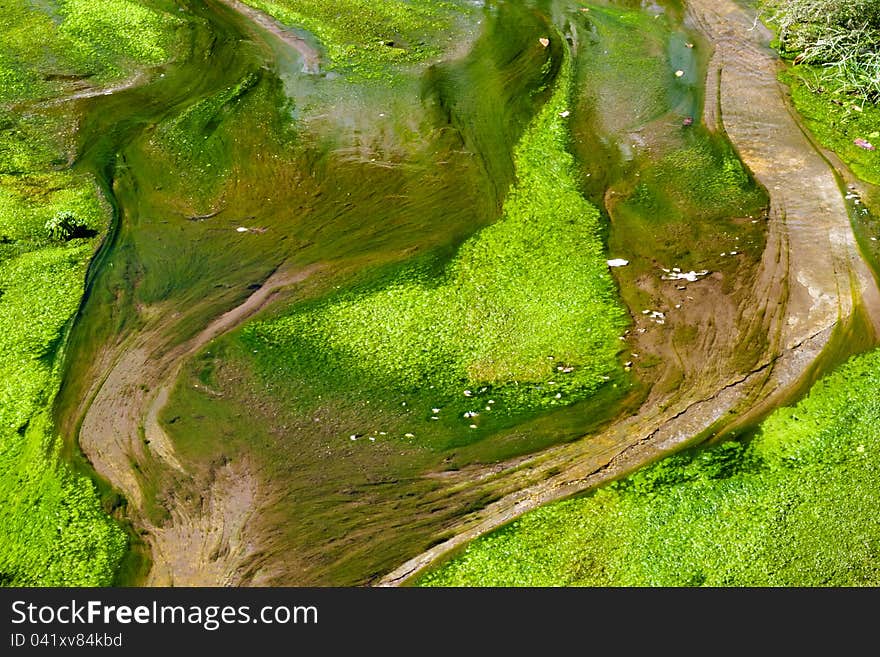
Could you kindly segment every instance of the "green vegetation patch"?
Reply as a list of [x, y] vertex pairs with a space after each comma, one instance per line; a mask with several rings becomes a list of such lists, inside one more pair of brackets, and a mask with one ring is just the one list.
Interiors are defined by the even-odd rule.
[[72, 56], [76, 65], [86, 70], [99, 66], [116, 75], [126, 72], [123, 65], [132, 63], [156, 65], [167, 60], [175, 37], [175, 30], [186, 23], [168, 12], [153, 10], [142, 3], [129, 0], [102, 0], [99, 4], [89, 0], [60, 0], [59, 13], [63, 20], [59, 29], [61, 36], [69, 39], [73, 48]]
[[59, 347], [69, 320], [79, 304], [86, 267], [92, 250], [88, 242], [77, 240], [68, 244], [43, 248], [0, 263], [0, 583], [7, 585], [109, 585], [127, 542], [123, 533], [102, 511], [92, 481], [75, 473], [58, 458], [62, 442], [55, 437], [47, 412], [59, 382]]
[[619, 304], [605, 261], [599, 212], [579, 194], [573, 157], [566, 151], [567, 135], [566, 118], [571, 81], [571, 63], [566, 55], [554, 93], [522, 137], [514, 153], [517, 178], [508, 195], [501, 220], [465, 242], [449, 263], [428, 262], [396, 272], [381, 287], [349, 291], [279, 319], [249, 325], [242, 338], [255, 351], [266, 372], [309, 380], [315, 389], [360, 390], [373, 387], [405, 393], [432, 390], [433, 400], [425, 398], [425, 420], [432, 416], [431, 406], [453, 400], [456, 410], [468, 406], [472, 411], [458, 421], [466, 427], [481, 425], [478, 415], [503, 414], [567, 405], [592, 394], [620, 369], [615, 359], [627, 314]]
[[248, 0], [247, 4], [266, 12], [288, 26], [304, 29], [317, 37], [326, 51], [332, 67], [360, 79], [389, 78], [392, 68], [419, 63], [439, 56], [454, 45], [454, 27], [469, 10], [469, 3], [453, 0], [385, 0], [381, 3], [370, 0], [344, 0], [328, 3], [323, 0]]
[[110, 585], [126, 547], [126, 536], [102, 510], [94, 483], [61, 460], [62, 443], [48, 416], [60, 383], [60, 370], [67, 330], [82, 297], [87, 266], [97, 245], [96, 237], [106, 230], [110, 211], [92, 174], [70, 169], [76, 105], [23, 106], [33, 101], [60, 97], [119, 79], [138, 66], [159, 64], [169, 59], [184, 21], [165, 10], [175, 8], [170, 2], [141, 3], [128, 0], [63, 0], [40, 2], [9, 0], [0, 10], [0, 585]]
[[[781, 79], [790, 86], [792, 99], [798, 112], [802, 116], [811, 132], [822, 145], [837, 153], [859, 177], [874, 184], [880, 184], [880, 106], [846, 93], [845, 89], [832, 80], [826, 79], [813, 67], [799, 66], [788, 69]], [[874, 150], [857, 145], [857, 140], [868, 142]]]
[[60, 442], [54, 436], [45, 413], [34, 416], [24, 435], [3, 433], [0, 443], [0, 586], [106, 586], [111, 584], [127, 543], [126, 536], [104, 512], [97, 500], [97, 490], [90, 479], [73, 471], [60, 460]]
[[474, 541], [462, 554], [420, 580], [423, 585], [831, 586], [876, 586], [880, 581], [880, 520], [876, 512], [880, 499], [880, 371], [880, 351], [856, 357], [817, 384], [804, 401], [771, 414], [748, 445], [733, 442], [673, 456], [594, 493], [544, 507], [491, 534]]
[[874, 0], [764, 0], [763, 5], [763, 16], [777, 31], [777, 45], [783, 55], [815, 68], [833, 87], [842, 89], [844, 93], [872, 102], [880, 101], [880, 4]]
[[[242, 100], [260, 81], [260, 75], [251, 71], [237, 83], [197, 102], [187, 108], [177, 116], [161, 125], [158, 131], [158, 139], [154, 141], [163, 147], [163, 154], [169, 157], [174, 170], [187, 170], [189, 174], [188, 184], [198, 196], [211, 197], [233, 164], [228, 154], [230, 142], [238, 144], [238, 136], [230, 126], [241, 123], [229, 120], [239, 108]], [[249, 117], [255, 125], [249, 128], [263, 127], [260, 120], [266, 117], [257, 115]], [[239, 132], [245, 131], [239, 126]]]
[[4, 3], [0, 18], [0, 103], [23, 100], [40, 95], [51, 97], [73, 83], [98, 84], [124, 76], [136, 65], [156, 65], [168, 60], [178, 40], [177, 28], [184, 25], [184, 21], [168, 12], [152, 8], [131, 0], [103, 0], [99, 4], [88, 0], [58, 0], [54, 2], [36, 3], [25, 0], [12, 0]]

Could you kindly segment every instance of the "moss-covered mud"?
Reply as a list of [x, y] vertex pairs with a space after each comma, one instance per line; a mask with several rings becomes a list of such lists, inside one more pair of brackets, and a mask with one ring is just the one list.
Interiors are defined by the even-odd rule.
[[[72, 337], [68, 373], [55, 413], [69, 434], [77, 433], [95, 469], [124, 493], [130, 512], [154, 548], [162, 545], [164, 573], [153, 567], [153, 581], [183, 583], [210, 574], [205, 564], [183, 564], [189, 553], [180, 546], [215, 528], [199, 526], [198, 510], [187, 502], [202, 497], [235, 516], [239, 527], [256, 507], [261, 516], [250, 524], [271, 537], [285, 516], [299, 522], [264, 546], [266, 569], [255, 563], [240, 571], [228, 564], [218, 581], [359, 581], [379, 573], [432, 538], [419, 519], [436, 528], [444, 517], [425, 493], [442, 487], [434, 480], [416, 478], [416, 473], [438, 469], [451, 452], [440, 442], [406, 440], [403, 417], [384, 418], [395, 439], [375, 450], [384, 458], [327, 459], [328, 445], [350, 451], [352, 427], [374, 422], [393, 403], [408, 412], [393, 385], [375, 384], [375, 414], [338, 382], [342, 371], [278, 372], [281, 351], [264, 356], [248, 334], [214, 353], [230, 359], [207, 367], [248, 377], [233, 388], [201, 370], [202, 386], [180, 385], [166, 406], [158, 405], [179, 370], [177, 358], [186, 355], [208, 320], [246, 301], [272, 272], [314, 271], [313, 277], [287, 292], [305, 299], [409, 275], [394, 262], [417, 262], [429, 274], [447, 262], [468, 233], [496, 219], [514, 169], [513, 145], [536, 109], [559, 89], [534, 139], [548, 139], [562, 159], [553, 171], [572, 177], [573, 165], [564, 151], [562, 118], [568, 87], [554, 82], [564, 59], [560, 43], [547, 50], [537, 40], [551, 29], [540, 16], [514, 8], [496, 11], [474, 56], [432, 69], [418, 85], [395, 82], [379, 107], [372, 91], [355, 85], [340, 102], [362, 106], [354, 125], [315, 116], [308, 103], [324, 93], [319, 80], [281, 81], [261, 66], [279, 47], [268, 33], [253, 46], [241, 46], [237, 35], [252, 28], [231, 10], [192, 5], [189, 18], [193, 57], [167, 66], [150, 84], [84, 102], [93, 104], [80, 131], [81, 161], [103, 166], [119, 212], [118, 230], [108, 240]], [[620, 367], [613, 358], [621, 320], [598, 240], [598, 214], [578, 194], [571, 177], [571, 199], [558, 206], [584, 225], [575, 228], [594, 241], [582, 264], [591, 267], [583, 283], [598, 282], [595, 318], [609, 322], [594, 342], [607, 350], [594, 367], [587, 353], [571, 355], [584, 370], [573, 389], [589, 392], [604, 382], [600, 374]], [[341, 487], [355, 489], [380, 476], [413, 484], [388, 485], [370, 517], [352, 516], [346, 503], [328, 504]], [[411, 528], [393, 539], [407, 546], [361, 554], [343, 542], [385, 536], [390, 522]], [[527, 355], [548, 373], [568, 367], [564, 348], [550, 364], [543, 346], [526, 344]], [[499, 116], [490, 103], [467, 97], [474, 83], [495, 88], [509, 111]], [[272, 414], [259, 424], [270, 437], [281, 429], [284, 440], [263, 441], [254, 429], [254, 407], [268, 407]], [[482, 492], [445, 501], [451, 515], [480, 504]], [[389, 114], [378, 137], [362, 137], [358, 120], [373, 123], [389, 105]], [[296, 451], [333, 489], [319, 488], [290, 454]], [[305, 566], [290, 569], [281, 554], [291, 554], [291, 544], [303, 549]], [[541, 178], [523, 193], [521, 215], [530, 213], [531, 193], [543, 193]], [[543, 437], [514, 447], [514, 454], [560, 439], [546, 432]], [[226, 476], [225, 485], [248, 489], [226, 497], [214, 485]], [[165, 428], [151, 435], [151, 410], [160, 411]], [[454, 266], [484, 268], [478, 252]], [[322, 529], [323, 542], [304, 530], [305, 517]], [[403, 105], [417, 112], [414, 132], [412, 117], [390, 113]], [[228, 415], [230, 441], [215, 440]], [[210, 51], [213, 75], [197, 74]], [[222, 536], [216, 552], [239, 540], [241, 536]], [[569, 221], [539, 206], [544, 220]], [[180, 555], [168, 555], [168, 540], [178, 540]], [[320, 123], [326, 128], [320, 135], [300, 127]], [[556, 406], [556, 390], [538, 396]], [[413, 509], [400, 509], [401, 500], [416, 499]], [[224, 398], [223, 410], [204, 402]], [[319, 410], [327, 422], [314, 431]], [[303, 420], [315, 436], [303, 436]], [[523, 367], [523, 361], [511, 360], [506, 367]], [[339, 93], [338, 80], [326, 80]]]
[[545, 507], [472, 544], [446, 566], [421, 578], [422, 585], [492, 586], [876, 586], [880, 578], [877, 566], [878, 530], [876, 514], [878, 479], [877, 457], [880, 420], [877, 407], [878, 351], [856, 358], [819, 382], [799, 404], [774, 411], [750, 441], [723, 444], [670, 457], [596, 493]]
[[[454, 538], [403, 565], [383, 581], [391, 584], [401, 582], [437, 557], [547, 501], [563, 497], [621, 475], [684, 445], [745, 431], [779, 403], [784, 403], [842, 357], [875, 345], [878, 315], [878, 286], [858, 247], [850, 222], [843, 189], [833, 167], [813, 145], [793, 116], [777, 78], [778, 61], [768, 47], [770, 35], [757, 27], [750, 11], [735, 3], [691, 1], [687, 8], [687, 20], [713, 44], [701, 121], [709, 128], [726, 133], [745, 165], [770, 195], [767, 239], [755, 275], [726, 325], [703, 325], [696, 348], [684, 353], [688, 356], [706, 348], [692, 379], [676, 380], [670, 389], [658, 384], [640, 412], [590, 439], [591, 451], [580, 443], [549, 450], [529, 462], [516, 463], [514, 474], [527, 483], [536, 471], [549, 473], [550, 478], [505, 497], [461, 524]], [[724, 302], [714, 290], [706, 300], [715, 318], [725, 317]], [[727, 343], [741, 341], [738, 351], [711, 342], [721, 335]], [[705, 391], [707, 395], [688, 400], [688, 392]], [[621, 431], [638, 438], [626, 442]], [[730, 256], [728, 244], [718, 251]], [[737, 351], [745, 358], [736, 366]], [[727, 380], [718, 388], [711, 382]]]

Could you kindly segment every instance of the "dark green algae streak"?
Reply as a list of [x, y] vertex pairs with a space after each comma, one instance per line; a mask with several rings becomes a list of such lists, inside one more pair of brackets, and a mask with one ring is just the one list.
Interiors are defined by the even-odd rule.
[[[673, 2], [668, 16], [594, 5], [595, 19], [568, 3], [497, 3], [479, 14], [484, 23], [469, 55], [378, 86], [298, 75], [296, 56], [275, 65], [279, 46], [267, 36], [257, 37], [241, 17], [214, 3], [185, 3], [192, 52], [141, 87], [92, 100], [80, 133], [80, 165], [100, 171], [119, 218], [92, 267], [85, 301], [70, 339], [65, 381], [55, 411], [66, 436], [75, 436], [91, 383], [101, 376], [104, 355], [124, 348], [126, 338], [154, 332], [157, 354], [181, 343], [218, 315], [241, 302], [279, 266], [321, 268], [292, 292], [297, 300], [214, 342], [187, 364], [161, 419], [180, 457], [194, 473], [246, 456], [274, 499], [257, 520], [267, 538], [262, 548], [281, 569], [276, 583], [347, 584], [366, 582], [442, 538], [445, 525], [494, 499], [490, 491], [453, 490], [441, 477], [424, 475], [529, 453], [557, 442], [574, 439], [634, 403], [643, 392], [614, 355], [582, 384], [566, 384], [566, 377], [594, 364], [582, 354], [564, 352], [565, 344], [522, 345], [528, 357], [552, 347], [539, 364], [517, 368], [479, 355], [479, 340], [467, 375], [450, 381], [443, 368], [414, 371], [399, 360], [387, 368], [373, 367], [374, 346], [353, 355], [304, 338], [305, 321], [352, 323], [378, 316], [395, 336], [396, 290], [439, 296], [476, 233], [503, 225], [519, 207], [529, 228], [530, 196], [505, 204], [519, 165], [542, 168], [515, 148], [533, 118], [556, 101], [543, 126], [549, 134], [562, 129], [561, 112], [570, 112], [580, 170], [563, 153], [551, 161], [561, 179], [572, 178], [601, 206], [602, 189], [616, 187], [622, 197], [619, 225], [607, 237], [616, 256], [654, 247], [684, 266], [701, 264], [707, 251], [739, 228], [725, 219], [759, 213], [764, 200], [725, 143], [698, 126], [683, 131], [681, 121], [699, 108], [699, 60], [693, 60]], [[634, 69], [599, 61], [603, 38], [617, 44], [644, 35], [639, 57], [658, 70], [637, 80]], [[591, 92], [591, 84], [600, 89], [645, 84], [652, 102], [628, 109], [632, 125], [615, 125], [605, 119], [627, 114]], [[622, 147], [622, 131], [665, 117], [655, 130], [662, 157], [634, 155]], [[151, 469], [140, 482], [154, 503], [142, 512], [161, 523], [163, 498], [175, 494], [175, 480]], [[136, 549], [122, 577], [136, 582], [144, 573], [146, 553]], [[614, 315], [614, 295], [603, 271], [594, 274], [605, 310]], [[678, 187], [688, 168], [710, 175], [710, 185]], [[643, 299], [623, 277], [623, 299], [637, 312]], [[740, 235], [759, 253], [762, 231], [750, 223]], [[598, 214], [577, 195], [570, 201], [590, 220], [598, 231]], [[709, 205], [716, 211], [696, 227], [689, 213]], [[439, 326], [462, 308], [424, 301], [440, 309]], [[516, 336], [490, 335], [498, 350], [517, 345]], [[691, 247], [683, 253], [664, 236], [682, 235]], [[646, 224], [646, 215], [660, 211], [663, 230]], [[403, 338], [407, 348], [432, 350], [437, 342], [414, 343]], [[553, 93], [572, 81], [576, 91], [567, 99]], [[683, 81], [672, 77], [669, 62], [688, 71]], [[626, 328], [623, 313], [611, 321], [614, 332]], [[486, 257], [511, 245], [503, 236]], [[437, 326], [414, 324], [411, 329], [428, 334]], [[272, 337], [285, 323], [297, 330]], [[108, 504], [125, 505], [108, 491]], [[588, 257], [602, 263], [601, 249]], [[632, 188], [635, 172], [645, 181]]]

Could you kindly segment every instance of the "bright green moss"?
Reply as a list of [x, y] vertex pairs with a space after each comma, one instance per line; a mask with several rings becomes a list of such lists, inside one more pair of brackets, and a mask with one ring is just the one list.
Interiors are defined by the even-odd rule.
[[[282, 318], [249, 326], [242, 334], [246, 344], [257, 352], [265, 370], [311, 381], [315, 388], [362, 389], [373, 386], [401, 393], [432, 389], [435, 401], [451, 398], [483, 409], [492, 397], [492, 413], [511, 413], [569, 404], [590, 395], [620, 370], [615, 358], [626, 316], [618, 301], [605, 261], [599, 211], [582, 198], [577, 186], [574, 160], [567, 150], [566, 114], [571, 82], [571, 64], [566, 56], [554, 93], [515, 148], [516, 181], [506, 200], [502, 219], [465, 242], [449, 264], [406, 269], [378, 288], [351, 291]], [[431, 399], [427, 399], [424, 416], [430, 416]], [[465, 417], [464, 426], [479, 421]]]
[[855, 358], [818, 383], [804, 400], [793, 407], [779, 409], [764, 422], [755, 438], [746, 445], [730, 443], [670, 457], [596, 493], [544, 507], [471, 544], [464, 553], [421, 580], [424, 585], [457, 585], [812, 586], [878, 585], [880, 578], [877, 556], [880, 545], [880, 521], [876, 513], [880, 499], [880, 375], [880, 351]]
[[59, 368], [67, 328], [81, 301], [87, 265], [96, 247], [95, 239], [74, 239], [60, 246], [46, 233], [46, 220], [60, 212], [70, 212], [97, 236], [106, 229], [110, 212], [92, 176], [67, 169], [75, 106], [12, 105], [61, 96], [85, 85], [101, 85], [128, 74], [137, 66], [158, 64], [170, 58], [180, 18], [131, 0], [108, 0], [100, 3], [78, 0], [38, 3], [10, 0], [0, 10], [0, 585], [109, 585], [127, 544], [124, 533], [103, 513], [94, 484], [60, 459], [61, 442], [47, 417], [59, 385]]
[[178, 40], [177, 29], [185, 24], [181, 19], [167, 12], [156, 10], [131, 0], [107, 0], [97, 3], [86, 0], [62, 0], [38, 5], [22, 0], [11, 0], [4, 4], [0, 19], [0, 103], [22, 100], [39, 96], [51, 96], [63, 89], [65, 84], [76, 79], [86, 79], [91, 83], [103, 83], [129, 73], [132, 66], [155, 65], [169, 60]]
[[[815, 71], [805, 67], [796, 67], [787, 71], [783, 76], [783, 81], [790, 86], [793, 101], [796, 108], [817, 140], [824, 146], [838, 153], [856, 175], [871, 183], [880, 184], [880, 106], [857, 99], [842, 93], [834, 84], [833, 78], [824, 75], [816, 80]], [[855, 139], [862, 139], [874, 145], [877, 150], [870, 150], [856, 146]]]
[[393, 67], [418, 63], [437, 57], [452, 46], [454, 25], [469, 8], [467, 3], [453, 0], [386, 0], [380, 3], [369, 0], [346, 0], [330, 3], [319, 0], [247, 0], [249, 4], [273, 16], [286, 25], [306, 30], [315, 36], [326, 51], [332, 67], [360, 79], [389, 78]]
[[174, 29], [184, 24], [180, 19], [168, 13], [156, 11], [132, 0], [102, 0], [99, 4], [89, 0], [61, 0], [58, 12], [63, 19], [59, 29], [60, 36], [69, 40], [74, 49], [71, 55], [76, 65], [86, 70], [103, 65], [109, 72], [117, 74], [124, 72], [122, 66], [131, 62], [142, 64], [158, 64], [167, 60], [174, 36]]
[[78, 306], [91, 247], [76, 241], [64, 246], [40, 249], [0, 263], [0, 444], [0, 583], [11, 585], [109, 585], [127, 542], [122, 531], [103, 514], [91, 480], [75, 473], [57, 457], [61, 442], [55, 437], [46, 412], [58, 385], [58, 348], [68, 321]]

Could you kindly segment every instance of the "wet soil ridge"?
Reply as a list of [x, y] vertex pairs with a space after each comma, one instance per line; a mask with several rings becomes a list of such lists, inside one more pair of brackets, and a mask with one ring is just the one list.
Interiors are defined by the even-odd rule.
[[[246, 460], [215, 464], [205, 477], [188, 474], [175, 457], [174, 448], [158, 419], [185, 361], [213, 339], [234, 328], [275, 300], [280, 290], [307, 279], [314, 267], [292, 272], [277, 271], [245, 300], [213, 321], [196, 336], [169, 351], [163, 351], [163, 327], [136, 335], [132, 342], [115, 351], [120, 355], [94, 394], [80, 429], [80, 442], [97, 473], [113, 483], [127, 499], [151, 549], [153, 563], [147, 585], [234, 585], [243, 583], [243, 573], [252, 569], [257, 542], [248, 532], [248, 520], [258, 512], [263, 493]], [[170, 474], [175, 492], [160, 501], [168, 515], [160, 522], [154, 522], [144, 510], [148, 504], [143, 482], [166, 481]]]
[[[689, 20], [715, 48], [708, 72], [704, 119], [708, 126], [725, 132], [742, 159], [771, 198], [766, 247], [754, 281], [746, 282], [730, 298], [736, 304], [726, 321], [708, 298], [693, 307], [707, 314], [680, 385], [673, 393], [652, 392], [637, 413], [590, 437], [493, 468], [447, 473], [460, 486], [483, 486], [504, 494], [495, 502], [466, 517], [450, 529], [455, 536], [401, 565], [377, 583], [386, 586], [397, 586], [476, 537], [494, 529], [543, 504], [587, 490], [626, 473], [688, 443], [747, 425], [771, 410], [807, 378], [821, 356], [838, 348], [860, 311], [867, 315], [875, 335], [880, 333], [880, 291], [858, 250], [841, 190], [833, 169], [806, 137], [777, 78], [780, 62], [768, 46], [770, 35], [749, 11], [732, 0], [691, 0], [687, 8]], [[737, 351], [750, 349], [757, 336], [768, 341], [745, 372], [732, 367]]]
[[[151, 585], [235, 585], [260, 580], [260, 543], [249, 521], [263, 507], [269, 487], [258, 480], [248, 459], [218, 460], [196, 467], [182, 464], [159, 419], [185, 362], [209, 342], [233, 329], [276, 300], [277, 296], [315, 272], [316, 266], [272, 268], [272, 263], [284, 262], [284, 256], [263, 254], [257, 264], [239, 261], [240, 281], [216, 286], [217, 293], [180, 305], [166, 298], [131, 307], [137, 317], [123, 329], [114, 332], [86, 359], [67, 363], [87, 375], [81, 394], [71, 398], [62, 416], [68, 432], [78, 436], [79, 445], [95, 472], [126, 498], [125, 514], [149, 549], [152, 567], [144, 583]], [[102, 90], [98, 102], [124, 104], [132, 98], [149, 97], [154, 103], [172, 105], [205, 92], [198, 85], [225, 87], [241, 79], [237, 58], [248, 62], [239, 40], [250, 33], [260, 47], [276, 38], [303, 61], [306, 69], [318, 67], [318, 53], [299, 37], [240, 3], [225, 3], [231, 11], [215, 5], [193, 7], [207, 22], [195, 22], [194, 41], [211, 47], [216, 75], [203, 75], [196, 62], [182, 60], [167, 69], [183, 90], [182, 94], [155, 92], [144, 74], [116, 87]], [[123, 175], [109, 180], [107, 192], [115, 197], [118, 231], [139, 224], [139, 214], [126, 185], [139, 186]], [[126, 144], [141, 137], [142, 128], [135, 122], [128, 136], [123, 129], [117, 141], [111, 140], [117, 159], [124, 160]], [[102, 273], [121, 262], [112, 260], [118, 244], [111, 238], [103, 245]], [[78, 318], [79, 330], [103, 332], [101, 320], [85, 313]], [[101, 302], [104, 286], [116, 287], [102, 278], [90, 305]], [[120, 304], [107, 312], [119, 312], [127, 307], [119, 294], [114, 297]], [[182, 327], [195, 316], [200, 317], [197, 330]], [[224, 313], [201, 311], [202, 304], [226, 309]], [[85, 100], [96, 94], [82, 94], [64, 100]], [[240, 298], [235, 290], [248, 286], [248, 296]], [[219, 211], [196, 217], [202, 221], [218, 215]], [[95, 136], [86, 133], [82, 143], [89, 145]]]
[[215, 0], [237, 12], [296, 51], [302, 57], [304, 73], [317, 74], [320, 69], [320, 53], [304, 39], [294, 33], [269, 15], [238, 0]]

